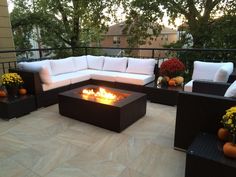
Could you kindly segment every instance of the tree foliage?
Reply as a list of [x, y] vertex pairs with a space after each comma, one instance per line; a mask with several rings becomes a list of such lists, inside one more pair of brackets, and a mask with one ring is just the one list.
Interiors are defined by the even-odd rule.
[[[120, 4], [120, 0], [89, 0], [91, 1], [83, 0], [39, 0], [35, 1], [31, 0], [14, 0], [14, 9], [11, 15], [13, 29], [15, 32], [15, 34], [21, 29], [25, 30], [22, 36], [28, 36], [32, 37], [32, 31], [38, 28], [40, 35], [40, 43], [48, 47], [70, 47], [74, 48], [88, 43], [95, 42], [99, 41], [101, 37], [101, 33], [107, 29], [107, 23], [116, 12], [117, 8]], [[23, 46], [27, 48], [27, 45]]]
[[170, 22], [173, 23], [176, 18], [182, 18], [186, 23], [188, 27], [188, 31], [192, 35], [194, 47], [205, 47], [207, 41], [211, 40], [212, 35], [208, 35], [213, 31], [212, 25], [216, 18], [223, 15], [235, 15], [236, 9], [236, 0], [166, 0], [131, 0], [130, 7], [132, 9], [129, 14], [129, 18], [132, 18], [134, 13], [140, 18], [145, 17], [145, 23], [140, 25], [146, 26], [147, 23], [152, 24], [158, 22], [157, 17], [161, 18], [165, 12], [170, 18]]

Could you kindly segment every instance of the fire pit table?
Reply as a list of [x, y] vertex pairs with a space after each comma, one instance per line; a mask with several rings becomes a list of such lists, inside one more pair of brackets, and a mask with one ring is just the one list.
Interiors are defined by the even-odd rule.
[[61, 115], [69, 117], [77, 120], [95, 125], [113, 131], [120, 132], [129, 126], [142, 117], [146, 114], [146, 107], [147, 101], [146, 94], [124, 90], [111, 88], [107, 87], [101, 87], [94, 85], [88, 85], [81, 87], [61, 93], [59, 95], [59, 112]]

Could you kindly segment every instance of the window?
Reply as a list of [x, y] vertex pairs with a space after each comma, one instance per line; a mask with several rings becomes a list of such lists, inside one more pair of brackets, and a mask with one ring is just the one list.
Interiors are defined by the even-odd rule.
[[113, 39], [113, 45], [119, 46], [120, 44], [120, 37], [116, 36], [114, 36]]

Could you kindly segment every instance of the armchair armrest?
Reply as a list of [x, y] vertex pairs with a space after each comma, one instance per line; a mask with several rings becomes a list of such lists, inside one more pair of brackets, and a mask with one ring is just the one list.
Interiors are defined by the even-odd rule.
[[186, 150], [192, 142], [195, 137], [200, 131], [205, 132], [216, 134], [219, 127], [221, 127], [220, 121], [222, 117], [225, 113], [225, 110], [231, 107], [236, 105], [236, 99], [213, 95], [203, 94], [199, 93], [183, 92], [179, 92], [177, 106], [176, 121], [175, 130], [174, 145], [175, 149]]
[[209, 94], [215, 95], [224, 96], [225, 93], [228, 88], [231, 84], [230, 83], [214, 82], [198, 80], [194, 80], [196, 81], [193, 81], [193, 92]]
[[43, 91], [42, 89], [41, 80], [38, 72], [22, 71], [24, 70], [16, 69], [9, 69], [9, 72], [14, 72], [19, 74], [22, 78], [24, 82], [24, 85], [23, 86], [27, 89], [28, 93], [35, 94], [39, 94]]

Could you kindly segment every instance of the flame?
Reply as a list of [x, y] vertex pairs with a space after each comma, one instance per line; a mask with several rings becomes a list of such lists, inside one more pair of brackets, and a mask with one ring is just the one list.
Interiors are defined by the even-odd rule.
[[99, 88], [99, 90], [95, 92], [93, 89], [83, 89], [82, 92], [83, 95], [92, 96], [97, 97], [95, 98], [100, 98], [110, 100], [117, 100], [117, 96], [116, 95], [112, 93], [107, 91], [107, 90], [103, 88]]

